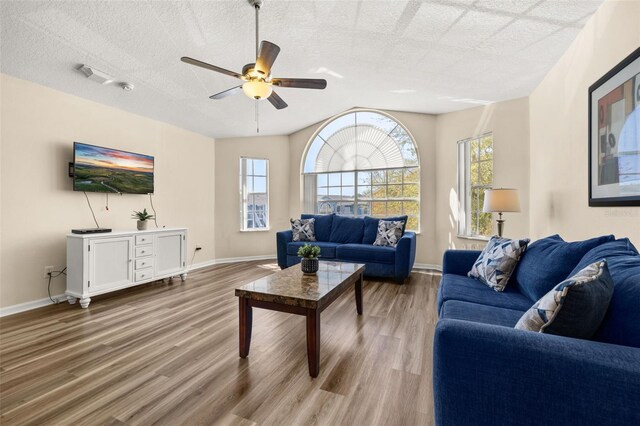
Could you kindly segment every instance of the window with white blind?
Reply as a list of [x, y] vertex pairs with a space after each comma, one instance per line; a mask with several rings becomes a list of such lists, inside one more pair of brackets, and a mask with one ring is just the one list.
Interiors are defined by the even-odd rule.
[[490, 132], [479, 137], [458, 141], [458, 196], [459, 206], [458, 235], [464, 237], [474, 237], [485, 238], [492, 235], [492, 214], [482, 212], [484, 201], [484, 191], [491, 188], [493, 183], [493, 137]]
[[418, 231], [420, 214], [420, 174], [418, 154], [414, 140], [406, 129], [389, 115], [377, 111], [363, 110], [344, 114], [325, 124], [311, 140], [303, 164], [304, 212], [325, 214], [332, 213], [348, 216], [364, 216], [383, 217], [408, 215], [407, 229]]
[[240, 196], [241, 204], [240, 208], [241, 216], [241, 231], [269, 230], [269, 208], [268, 185], [268, 168], [269, 164], [267, 159], [247, 158], [240, 158]]

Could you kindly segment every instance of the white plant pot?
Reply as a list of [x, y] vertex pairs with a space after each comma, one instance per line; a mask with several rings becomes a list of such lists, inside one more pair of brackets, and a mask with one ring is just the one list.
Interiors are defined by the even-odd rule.
[[137, 223], [137, 229], [141, 231], [147, 229], [147, 221], [142, 221], [138, 220]]

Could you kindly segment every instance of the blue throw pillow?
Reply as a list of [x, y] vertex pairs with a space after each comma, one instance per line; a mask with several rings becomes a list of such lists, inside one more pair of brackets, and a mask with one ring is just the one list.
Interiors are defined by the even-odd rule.
[[614, 285], [605, 260], [601, 260], [586, 267], [576, 274], [557, 285], [533, 305], [520, 319], [514, 328], [518, 329], [584, 339], [589, 339], [595, 334], [601, 324], [611, 300], [614, 289]]
[[600, 327], [593, 339], [603, 342], [640, 348], [640, 254], [629, 240], [625, 238], [603, 244], [593, 249], [585, 255], [576, 268], [578, 271], [581, 265], [593, 263], [594, 258], [606, 259], [609, 272], [613, 281], [615, 290], [608, 310]]
[[361, 244], [364, 230], [364, 220], [361, 218], [355, 218], [336, 215], [333, 220], [332, 228], [329, 241], [331, 242], [344, 244], [353, 243]]
[[362, 244], [368, 244], [373, 245], [377, 237], [379, 220], [392, 221], [401, 221], [404, 223], [402, 229], [402, 234], [403, 236], [406, 229], [406, 225], [408, 218], [407, 214], [403, 216], [392, 217], [382, 218], [375, 218], [367, 216], [364, 217], [364, 233], [362, 241]]
[[300, 219], [308, 219], [313, 218], [315, 219], [314, 228], [316, 240], [322, 242], [326, 242], [330, 241], [331, 232], [333, 219], [335, 214], [320, 215], [310, 214], [302, 214]]
[[576, 242], [566, 242], [557, 234], [536, 241], [530, 244], [519, 263], [514, 275], [519, 291], [534, 301], [538, 300], [557, 284], [572, 275], [571, 272], [585, 254], [595, 247], [614, 239], [613, 234]]

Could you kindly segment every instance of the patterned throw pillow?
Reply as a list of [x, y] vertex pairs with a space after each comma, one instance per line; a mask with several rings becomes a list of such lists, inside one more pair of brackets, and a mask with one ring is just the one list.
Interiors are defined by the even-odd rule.
[[316, 241], [314, 228], [315, 222], [314, 217], [309, 219], [290, 219], [292, 229], [293, 237], [293, 242], [310, 241]]
[[376, 240], [374, 241], [373, 245], [378, 246], [385, 246], [396, 247], [400, 238], [402, 237], [403, 229], [404, 225], [404, 221], [393, 221], [379, 220], [378, 224], [378, 228]]
[[608, 271], [606, 259], [589, 265], [571, 277], [563, 281], [536, 302], [519, 320], [514, 328], [549, 334], [553, 334], [576, 338], [589, 339], [596, 333], [606, 313], [613, 294], [614, 284]]
[[503, 291], [507, 284], [521, 256], [524, 252], [530, 240], [529, 239], [517, 240], [493, 236], [476, 261], [467, 276], [475, 278], [497, 291]]

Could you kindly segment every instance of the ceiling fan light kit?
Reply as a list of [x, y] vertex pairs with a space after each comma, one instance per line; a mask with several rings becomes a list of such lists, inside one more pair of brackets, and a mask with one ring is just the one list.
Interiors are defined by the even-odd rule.
[[280, 51], [279, 47], [275, 44], [265, 40], [259, 43], [259, 11], [263, 4], [263, 0], [246, 0], [255, 9], [256, 25], [256, 62], [244, 65], [241, 74], [204, 62], [188, 57], [180, 58], [183, 62], [243, 80], [243, 84], [210, 96], [211, 99], [218, 100], [233, 95], [242, 91], [248, 97], [254, 100], [268, 99], [271, 104], [277, 109], [284, 109], [289, 105], [273, 90], [273, 86], [291, 88], [324, 89], [327, 84], [326, 80], [320, 79], [274, 78], [271, 75], [271, 69]]

